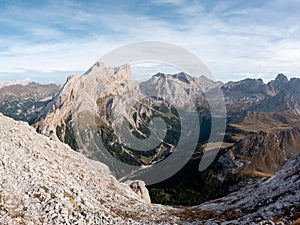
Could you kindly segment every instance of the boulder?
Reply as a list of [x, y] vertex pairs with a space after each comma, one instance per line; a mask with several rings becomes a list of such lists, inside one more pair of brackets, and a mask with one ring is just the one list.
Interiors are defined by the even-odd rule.
[[146, 202], [150, 204], [151, 202], [150, 196], [147, 188], [146, 187], [145, 182], [140, 180], [136, 180], [132, 181], [130, 180], [126, 182], [134, 192]]

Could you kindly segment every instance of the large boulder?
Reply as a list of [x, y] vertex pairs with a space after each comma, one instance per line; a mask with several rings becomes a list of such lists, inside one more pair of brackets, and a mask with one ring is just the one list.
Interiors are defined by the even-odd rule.
[[126, 182], [135, 193], [139, 196], [146, 202], [150, 204], [151, 203], [151, 199], [147, 188], [146, 187], [145, 182], [140, 180], [130, 181], [130, 180]]

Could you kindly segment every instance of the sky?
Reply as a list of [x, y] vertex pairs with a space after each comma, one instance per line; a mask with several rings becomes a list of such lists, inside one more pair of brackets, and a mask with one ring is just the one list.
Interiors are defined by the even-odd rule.
[[[131, 43], [143, 41], [159, 41], [178, 45], [197, 55], [208, 67], [216, 79], [221, 81], [238, 80], [248, 78], [261, 78], [266, 81], [272, 79], [279, 73], [283, 73], [290, 77], [300, 77], [300, 0], [257, 0], [247, 1], [230, 0], [226, 1], [210, 0], [195, 1], [189, 0], [154, 0], [144, 1], [138, 0], [116, 1], [107, 0], [99, 1], [49, 0], [45, 1], [39, 0], [20, 1], [16, 0], [0, 0], [0, 80], [30, 80], [45, 83], [52, 82], [63, 83], [69, 75], [75, 74], [80, 75], [90, 68], [101, 56], [118, 47]], [[140, 72], [143, 67], [148, 71], [155, 72], [142, 65], [136, 69]]]

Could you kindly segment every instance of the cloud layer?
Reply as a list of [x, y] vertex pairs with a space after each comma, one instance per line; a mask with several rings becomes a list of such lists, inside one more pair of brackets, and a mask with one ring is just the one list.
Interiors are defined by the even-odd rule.
[[[63, 82], [69, 72], [80, 74], [86, 70], [99, 58], [108, 51], [125, 44], [140, 41], [163, 41], [178, 45], [187, 49], [196, 54], [210, 69], [218, 80], [226, 81], [242, 79], [248, 77], [260, 77], [268, 80], [272, 78], [278, 73], [282, 72], [292, 77], [300, 75], [300, 14], [300, 4], [297, 0], [287, 1], [282, 0], [264, 1], [207, 1], [163, 0], [142, 1], [133, 0], [114, 3], [107, 1], [45, 1], [41, 2], [32, 0], [27, 2], [15, 1], [13, 5], [8, 1], [3, 1], [2, 12], [0, 16], [0, 79], [6, 79], [8, 75], [13, 79], [29, 78], [40, 81], [51, 80], [58, 82]], [[30, 76], [30, 71], [34, 71], [34, 77]]]

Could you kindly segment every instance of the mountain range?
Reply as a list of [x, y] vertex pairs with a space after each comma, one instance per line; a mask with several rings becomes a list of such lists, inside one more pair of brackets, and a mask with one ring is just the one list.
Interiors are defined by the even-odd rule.
[[[120, 178], [126, 174], [124, 167], [111, 162], [112, 157], [124, 163], [136, 166], [148, 165], [147, 170], [172, 155], [177, 144], [179, 136], [183, 139], [187, 136], [191, 136], [189, 131], [180, 131], [180, 120], [177, 109], [194, 110], [200, 117], [200, 129], [199, 141], [193, 146], [188, 141], [184, 146], [184, 151], [190, 148], [196, 149], [191, 160], [180, 156], [182, 161], [191, 162], [202, 157], [211, 132], [212, 119], [209, 104], [205, 99], [205, 95], [211, 95], [218, 90], [222, 90], [227, 111], [227, 123], [224, 140], [218, 155], [210, 167], [201, 176], [207, 177], [207, 171], [213, 180], [220, 185], [227, 184], [204, 200], [220, 196], [239, 186], [239, 182], [249, 178], [271, 176], [282, 167], [287, 160], [299, 152], [298, 138], [299, 134], [299, 121], [298, 117], [300, 98], [298, 90], [300, 86], [300, 80], [296, 78], [289, 80], [283, 74], [279, 74], [276, 79], [266, 84], [260, 79], [248, 79], [236, 82], [223, 83], [212, 81], [203, 76], [197, 78], [184, 73], [172, 75], [159, 73], [152, 76], [148, 81], [140, 82], [134, 80], [131, 75], [130, 65], [126, 65], [116, 68], [106, 67], [102, 62], [97, 62], [82, 76], [71, 76], [42, 114], [39, 121], [35, 126], [40, 133], [56, 138], [68, 144], [74, 149], [81, 152], [88, 157], [105, 163], [112, 166], [116, 176]], [[136, 146], [130, 146], [131, 143], [139, 143], [137, 139], [143, 139], [148, 138], [150, 133], [150, 120], [155, 117], [159, 117], [164, 120], [168, 129], [165, 136], [156, 137], [152, 142], [161, 144], [153, 147], [149, 144], [149, 151], [135, 151]], [[169, 195], [175, 189], [175, 195], [181, 189], [187, 189], [186, 185], [180, 186], [168, 181], [168, 185], [161, 184], [150, 186], [155, 189], [152, 194], [162, 187], [168, 187], [168, 192], [153, 197], [159, 203], [163, 203], [159, 199], [164, 199], [163, 195]], [[181, 174], [179, 182], [175, 173], [174, 183], [189, 183]], [[203, 202], [185, 202], [186, 197], [175, 204], [193, 204]], [[134, 141], [126, 136], [129, 132], [137, 137]], [[193, 192], [200, 188], [196, 186], [190, 190]], [[124, 131], [120, 129], [125, 127], [129, 129]], [[159, 133], [160, 127], [153, 133]], [[143, 96], [157, 96], [147, 98]], [[187, 127], [193, 127], [192, 123]], [[201, 191], [194, 196], [200, 195]]]
[[[31, 83], [26, 86], [17, 85], [1, 88], [0, 112], [15, 119], [26, 121], [33, 125], [37, 132], [49, 137], [56, 143], [64, 142], [76, 151], [81, 153], [90, 160], [95, 160], [106, 164], [117, 179], [126, 180], [144, 179], [147, 185], [152, 202], [175, 206], [200, 205], [195, 207], [171, 208], [158, 207], [162, 211], [181, 221], [197, 224], [214, 224], [222, 221], [226, 224], [255, 224], [267, 220], [291, 223], [299, 217], [299, 163], [300, 107], [300, 78], [289, 78], [280, 73], [275, 80], [265, 83], [260, 79], [246, 79], [241, 81], [224, 83], [210, 80], [204, 76], [194, 77], [183, 72], [174, 75], [159, 73], [153, 75], [149, 80], [141, 82], [132, 78], [130, 66], [126, 65], [116, 68], [108, 67], [101, 62], [96, 62], [83, 76], [71, 76], [61, 88], [55, 85], [42, 85]], [[213, 114], [206, 96], [215, 96], [221, 91], [224, 98], [212, 98], [213, 104], [220, 105], [223, 100], [226, 107], [226, 117]], [[167, 179], [163, 180], [158, 173], [148, 173], [156, 168], [163, 169], [160, 174], [169, 173], [168, 168], [158, 167], [167, 160], [177, 170]], [[218, 150], [209, 167], [199, 172], [200, 161], [216, 149]], [[208, 143], [212, 132], [224, 137], [222, 142]], [[213, 131], [213, 123], [221, 124]], [[147, 173], [152, 174], [152, 180], [146, 177]], [[199, 125], [195, 125], [195, 118], [199, 119]], [[155, 221], [161, 220], [168, 220], [164, 217], [160, 217]], [[253, 196], [261, 196], [257, 201]], [[220, 128], [224, 121], [225, 129]], [[181, 151], [190, 153], [176, 154]], [[187, 112], [182, 118], [182, 111]], [[140, 151], [141, 146], [146, 151]], [[154, 179], [160, 182], [150, 182]]]
[[25, 121], [31, 124], [35, 123], [40, 114], [47, 104], [52, 101], [55, 95], [58, 91], [60, 87], [56, 84], [52, 84], [42, 85], [34, 82], [30, 82], [25, 84], [26, 85], [18, 84], [10, 85], [0, 88], [0, 112], [15, 119]]

